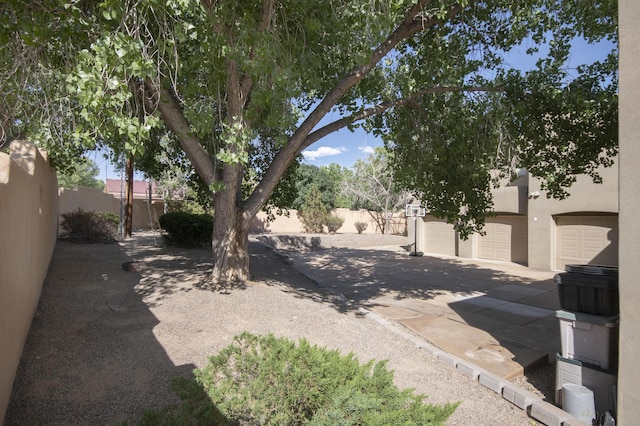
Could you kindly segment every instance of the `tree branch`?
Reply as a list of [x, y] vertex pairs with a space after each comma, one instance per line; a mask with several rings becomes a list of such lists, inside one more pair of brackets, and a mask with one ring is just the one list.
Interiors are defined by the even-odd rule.
[[[389, 53], [400, 43], [414, 35], [444, 22], [434, 16], [422, 16], [422, 10], [428, 4], [430, 0], [420, 0], [408, 10], [405, 16], [405, 20], [397, 27], [389, 37], [374, 50], [368, 62], [353, 69], [349, 72], [329, 91], [318, 105], [309, 115], [290, 138], [288, 142], [276, 155], [271, 165], [262, 179], [244, 205], [247, 216], [252, 217], [256, 214], [277, 185], [291, 163], [306, 145], [307, 137], [318, 123], [345, 94], [360, 81]], [[452, 18], [462, 11], [462, 6], [458, 4], [450, 7], [445, 20]]]
[[426, 94], [456, 92], [488, 92], [503, 91], [503, 88], [481, 87], [432, 87], [420, 91], [409, 97], [386, 102], [379, 104], [347, 117], [342, 118], [326, 125], [308, 135], [301, 147], [302, 150], [328, 135], [341, 129], [346, 127], [351, 124], [382, 113], [392, 108], [414, 102], [418, 98]]
[[190, 125], [184, 116], [176, 101], [167, 89], [160, 87], [158, 83], [147, 79], [145, 86], [145, 91], [151, 95], [151, 99], [145, 96], [145, 100], [147, 103], [151, 102], [158, 111], [162, 120], [165, 124], [176, 136], [180, 145], [193, 165], [199, 175], [208, 187], [217, 181], [217, 177], [215, 171], [214, 166], [208, 154], [200, 143], [199, 139], [192, 134], [190, 130]]

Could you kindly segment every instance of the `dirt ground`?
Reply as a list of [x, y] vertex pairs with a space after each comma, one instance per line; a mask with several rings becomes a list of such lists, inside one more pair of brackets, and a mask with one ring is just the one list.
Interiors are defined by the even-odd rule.
[[[252, 281], [245, 286], [213, 291], [207, 284], [207, 273], [210, 267], [210, 251], [202, 249], [183, 249], [163, 247], [158, 236], [144, 234], [118, 244], [104, 245], [86, 245], [58, 242], [18, 371], [5, 425], [103, 425], [139, 420], [145, 408], [159, 407], [178, 402], [169, 387], [169, 378], [177, 376], [189, 377], [193, 369], [205, 366], [208, 357], [231, 343], [234, 336], [246, 331], [258, 334], [270, 333], [295, 339], [304, 337], [312, 343], [355, 353], [361, 361], [387, 359], [389, 368], [394, 369], [396, 384], [402, 388], [413, 388], [433, 403], [462, 402], [449, 421], [449, 425], [531, 425], [531, 421], [524, 412], [474, 381], [435, 360], [412, 340], [393, 331], [393, 326], [376, 320], [344, 298], [326, 291], [298, 272], [282, 258], [256, 241], [250, 244]], [[361, 246], [380, 243], [364, 238], [359, 240]], [[388, 240], [389, 245], [402, 240]]]

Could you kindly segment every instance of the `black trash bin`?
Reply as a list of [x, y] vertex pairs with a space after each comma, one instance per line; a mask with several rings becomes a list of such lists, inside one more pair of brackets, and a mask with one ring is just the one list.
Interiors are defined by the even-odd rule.
[[568, 311], [586, 313], [594, 315], [611, 316], [619, 313], [618, 276], [618, 267], [589, 265], [566, 265], [566, 272], [558, 274], [554, 277], [554, 281], [557, 285], [560, 304], [563, 309]]

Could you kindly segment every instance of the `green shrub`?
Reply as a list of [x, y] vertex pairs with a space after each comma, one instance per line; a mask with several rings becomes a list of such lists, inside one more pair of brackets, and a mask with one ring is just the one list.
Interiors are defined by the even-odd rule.
[[319, 189], [315, 186], [313, 186], [308, 193], [303, 205], [298, 212], [298, 216], [303, 226], [305, 232], [312, 233], [323, 233], [325, 222], [328, 214], [328, 209], [323, 203]]
[[205, 214], [208, 210], [196, 201], [190, 200], [176, 200], [166, 199], [165, 204], [168, 212], [183, 212], [195, 214]]
[[325, 219], [325, 223], [328, 229], [329, 233], [334, 233], [342, 226], [344, 222], [343, 218], [336, 215], [330, 214], [328, 214]]
[[162, 215], [159, 219], [160, 227], [167, 232], [166, 240], [168, 244], [191, 247], [200, 246], [211, 243], [213, 224], [213, 216], [206, 214], [194, 214], [183, 212], [175, 212]]
[[75, 242], [88, 243], [112, 243], [116, 241], [117, 229], [114, 225], [95, 212], [89, 211], [85, 211], [79, 208], [78, 210], [62, 214], [62, 221], [60, 225], [64, 232], [62, 238]]
[[120, 216], [117, 214], [110, 212], [98, 212], [98, 215], [116, 227], [118, 227], [120, 223]]
[[260, 337], [244, 332], [232, 344], [210, 359], [208, 365], [194, 372], [197, 381], [174, 379], [173, 387], [183, 401], [182, 406], [146, 413], [142, 424], [218, 424], [269, 425], [394, 425], [398, 424], [425, 425], [442, 425], [456, 408], [457, 404], [438, 406], [426, 404], [423, 395], [415, 395], [411, 389], [399, 390], [393, 383], [393, 372], [386, 369], [386, 363], [370, 361], [362, 366], [352, 353], [344, 357], [337, 351], [311, 345], [302, 338], [298, 343], [271, 335]]
[[368, 226], [368, 223], [364, 222], [358, 222], [355, 222], [355, 226], [358, 233], [358, 234], [362, 234], [362, 232], [366, 230]]

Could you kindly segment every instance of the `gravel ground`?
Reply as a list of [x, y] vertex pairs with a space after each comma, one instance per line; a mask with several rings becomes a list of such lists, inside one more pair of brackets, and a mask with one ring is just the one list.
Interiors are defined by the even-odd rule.
[[[253, 280], [244, 287], [213, 291], [205, 284], [210, 254], [207, 250], [187, 250], [154, 246], [154, 239], [145, 234], [116, 245], [80, 245], [60, 241], [57, 246], [19, 368], [5, 425], [106, 425], [125, 420], [138, 420], [146, 407], [158, 407], [177, 402], [168, 385], [169, 377], [190, 376], [192, 369], [204, 366], [208, 357], [229, 344], [234, 336], [246, 331], [258, 334], [270, 333], [295, 339], [303, 337], [312, 343], [355, 353], [361, 361], [387, 359], [389, 368], [394, 369], [396, 385], [428, 395], [428, 401], [439, 404], [462, 401], [448, 421], [448, 425], [525, 425], [536, 424], [524, 412], [474, 381], [437, 362], [411, 339], [403, 337], [371, 315], [348, 308], [338, 296], [327, 293], [296, 271], [275, 253], [256, 242], [251, 243], [251, 269]], [[393, 238], [362, 235], [332, 235], [332, 247], [397, 244]]]

